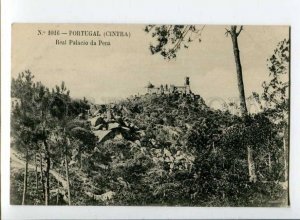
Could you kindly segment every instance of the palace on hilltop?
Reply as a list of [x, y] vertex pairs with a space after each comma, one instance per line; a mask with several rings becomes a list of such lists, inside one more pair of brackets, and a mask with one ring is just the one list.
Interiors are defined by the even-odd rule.
[[176, 93], [186, 95], [193, 95], [190, 88], [190, 82], [189, 77], [185, 77], [184, 84], [183, 86], [176, 86], [172, 84], [171, 85], [165, 84], [167, 85], [161, 85], [157, 87], [156, 87], [151, 83], [149, 82], [147, 86], [146, 85], [148, 95], [149, 94], [174, 94]]

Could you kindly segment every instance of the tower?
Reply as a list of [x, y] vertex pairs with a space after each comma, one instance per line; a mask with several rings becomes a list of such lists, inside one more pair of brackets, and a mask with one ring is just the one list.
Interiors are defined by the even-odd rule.
[[189, 77], [185, 77], [185, 84], [183, 85], [188, 86], [190, 85]]
[[184, 84], [185, 88], [185, 92], [186, 94], [190, 94], [191, 90], [190, 92], [190, 82], [189, 77], [185, 77], [185, 83]]

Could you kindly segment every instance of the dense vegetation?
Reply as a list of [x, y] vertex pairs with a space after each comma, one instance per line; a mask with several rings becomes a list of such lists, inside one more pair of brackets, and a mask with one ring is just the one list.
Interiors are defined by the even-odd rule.
[[[34, 82], [32, 74], [28, 71], [20, 74], [18, 78], [12, 80], [12, 95], [15, 99], [12, 108], [12, 131], [11, 204], [106, 205], [166, 205], [211, 206], [262, 206], [287, 205], [287, 188], [283, 183], [287, 184], [288, 136], [288, 109], [289, 105], [288, 84], [280, 78], [288, 73], [288, 58], [289, 41], [281, 41], [269, 62], [271, 81], [263, 83], [264, 89], [263, 94], [252, 94], [260, 106], [260, 111], [242, 118], [227, 111], [214, 110], [205, 104], [204, 99], [177, 94], [136, 96], [116, 103], [103, 106], [92, 103], [85, 99], [81, 100], [72, 99], [64, 83], [51, 91], [39, 82]], [[106, 115], [110, 113], [115, 123], [127, 133], [120, 137], [113, 137], [100, 142], [90, 121], [97, 113]], [[257, 180], [249, 182], [247, 145], [252, 147]], [[100, 126], [110, 122], [99, 122], [95, 125]]]

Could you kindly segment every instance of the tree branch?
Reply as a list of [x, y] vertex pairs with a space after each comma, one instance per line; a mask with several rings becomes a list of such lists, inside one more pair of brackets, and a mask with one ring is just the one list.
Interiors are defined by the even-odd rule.
[[[196, 31], [196, 36], [192, 39], [193, 41], [197, 38], [201, 39], [200, 38], [200, 37], [206, 25], [202, 25], [204, 26], [199, 30], [198, 31], [197, 33]], [[191, 32], [191, 36], [192, 38], [192, 33], [194, 32]]]
[[240, 33], [243, 29], [243, 26], [241, 24], [239, 31], [237, 31], [237, 35], [238, 37]]
[[188, 27], [189, 26], [186, 26], [182, 33], [182, 37], [178, 39], [178, 40], [175, 44], [175, 45], [171, 50], [170, 48], [171, 52], [173, 49], [173, 51], [177, 50], [181, 43], [184, 39], [189, 30]]
[[226, 37], [228, 37], [228, 34], [232, 35], [231, 31], [229, 29], [225, 28], [226, 32], [225, 33]]

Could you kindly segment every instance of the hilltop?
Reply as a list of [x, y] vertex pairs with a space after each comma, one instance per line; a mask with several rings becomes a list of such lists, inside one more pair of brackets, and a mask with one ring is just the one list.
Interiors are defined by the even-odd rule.
[[[92, 128], [100, 143], [108, 139], [104, 137], [109, 134], [110, 131], [114, 131], [122, 136], [126, 136], [126, 133], [131, 133], [128, 138], [133, 140], [140, 139], [144, 136], [148, 136], [156, 130], [163, 130], [175, 134], [179, 136], [191, 130], [194, 130], [197, 122], [201, 122], [203, 126], [207, 126], [207, 130], [211, 130], [215, 125], [215, 129], [221, 131], [222, 128], [228, 127], [238, 120], [237, 116], [232, 115], [227, 112], [223, 112], [209, 108], [201, 97], [194, 98], [194, 96], [187, 95], [171, 94], [160, 95], [152, 94], [153, 95], [148, 94], [141, 96], [137, 96], [115, 103], [104, 105], [92, 106], [89, 112], [88, 121], [90, 121]], [[169, 142], [174, 140], [170, 138]]]

